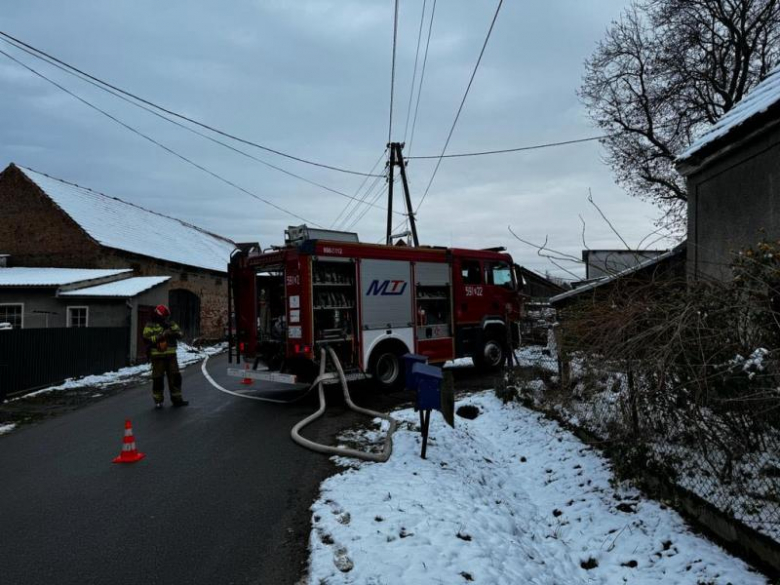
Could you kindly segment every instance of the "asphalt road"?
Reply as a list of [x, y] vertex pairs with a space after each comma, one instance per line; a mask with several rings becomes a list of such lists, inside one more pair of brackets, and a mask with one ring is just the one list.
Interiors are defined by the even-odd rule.
[[[213, 389], [195, 365], [184, 372], [184, 391], [191, 404], [188, 408], [154, 411], [148, 383], [34, 426], [26, 427], [0, 439], [0, 581], [4, 584], [193, 584], [296, 583], [306, 560], [310, 521], [309, 506], [317, 494], [318, 484], [334, 469], [327, 458], [296, 446], [288, 437], [292, 425], [315, 409], [312, 401], [282, 406], [241, 399]], [[112, 465], [111, 460], [119, 453], [125, 418], [131, 418], [138, 447], [147, 457], [134, 465]], [[341, 416], [344, 408], [330, 408], [326, 420], [307, 433], [316, 440], [332, 441], [335, 432], [354, 421], [353, 416]], [[238, 389], [237, 381], [227, 378], [225, 355], [209, 361], [209, 371], [223, 386]]]

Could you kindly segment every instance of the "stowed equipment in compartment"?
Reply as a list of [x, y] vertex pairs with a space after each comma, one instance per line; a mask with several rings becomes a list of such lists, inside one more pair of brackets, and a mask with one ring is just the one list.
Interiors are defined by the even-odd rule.
[[448, 286], [425, 286], [418, 283], [416, 291], [417, 317], [417, 338], [421, 340], [451, 337], [451, 311], [450, 290]]
[[450, 268], [448, 264], [418, 263], [415, 268], [416, 278], [416, 287], [415, 296], [417, 312], [416, 321], [416, 329], [417, 339], [421, 341], [446, 338], [452, 337], [452, 308], [451, 301]]
[[326, 344], [332, 347], [343, 364], [354, 367], [358, 362], [358, 348], [356, 336], [356, 266], [354, 261], [350, 259], [339, 260], [331, 259], [326, 260], [314, 259], [312, 263], [313, 313], [314, 341], [316, 349]]

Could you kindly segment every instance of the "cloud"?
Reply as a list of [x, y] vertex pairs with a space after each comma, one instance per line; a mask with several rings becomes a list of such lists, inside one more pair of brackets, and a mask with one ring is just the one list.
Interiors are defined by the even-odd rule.
[[[133, 92], [257, 142], [295, 155], [367, 172], [386, 144], [389, 118], [392, 3], [379, 0], [260, 0], [242, 3], [126, 0], [104, 5], [78, 0], [66, 4], [34, 0], [13, 4], [8, 13], [9, 29], [21, 38]], [[0, 58], [0, 115], [5, 139], [0, 146], [0, 161], [16, 160], [37, 169], [133, 201], [240, 240], [280, 243], [285, 227], [301, 222], [232, 188], [162, 151]], [[540, 270], [557, 270], [506, 232], [508, 224], [534, 241], [545, 240], [576, 255], [582, 247], [580, 213], [585, 219], [588, 245], [616, 247], [620, 242], [586, 200], [588, 187], [621, 233], [633, 243], [653, 229], [654, 207], [625, 195], [614, 183], [597, 143], [506, 155], [444, 160], [418, 218], [424, 243], [481, 247], [506, 244], [519, 262]], [[626, 3], [622, 0], [584, 1], [560, 0], [553, 3], [505, 3], [448, 151], [454, 152], [513, 147], [596, 135], [576, 95], [585, 58]], [[440, 153], [488, 28], [495, 4], [460, 0], [438, 3], [413, 146], [414, 154]], [[291, 178], [199, 138], [56, 72], [58, 80], [193, 160], [278, 205], [327, 226], [349, 200]], [[422, 3], [400, 3], [393, 140], [403, 140]], [[362, 179], [304, 165], [240, 144], [258, 157], [352, 195]], [[412, 160], [407, 168], [416, 206], [433, 171], [433, 161]], [[372, 208], [356, 227], [364, 241], [381, 240], [385, 229], [384, 212]]]

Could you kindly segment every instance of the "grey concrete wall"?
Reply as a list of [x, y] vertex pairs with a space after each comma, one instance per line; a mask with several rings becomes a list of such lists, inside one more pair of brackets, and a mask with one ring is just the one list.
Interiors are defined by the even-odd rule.
[[766, 238], [774, 240], [780, 239], [780, 131], [779, 127], [725, 156], [688, 177], [689, 200], [688, 205], [688, 262], [689, 276], [693, 278], [727, 280], [731, 275], [729, 266], [740, 249], [756, 244], [762, 237], [760, 230], [764, 230]]
[[130, 308], [128, 307], [125, 299], [97, 300], [85, 299], [61, 299], [66, 306], [85, 306], [89, 307], [89, 318], [88, 325], [91, 327], [126, 327], [130, 325]]
[[167, 304], [168, 300], [168, 295], [169, 287], [166, 283], [156, 287], [137, 296], [135, 301], [140, 305], [156, 306], [162, 304]]
[[104, 300], [65, 298], [55, 298], [55, 289], [51, 288], [44, 289], [0, 289], [0, 304], [7, 303], [24, 303], [24, 328], [43, 328], [47, 326], [47, 315], [34, 312], [42, 310], [53, 314], [48, 314], [48, 327], [67, 327], [67, 306], [85, 306], [89, 307], [88, 325], [92, 327], [122, 327], [130, 325], [130, 312], [124, 299]]
[[65, 307], [54, 297], [56, 289], [52, 288], [45, 289], [0, 289], [0, 304], [9, 303], [24, 303], [24, 328], [45, 328], [47, 316], [43, 314], [37, 314], [33, 311], [45, 311], [55, 313], [48, 316], [48, 327], [66, 327], [66, 321]]

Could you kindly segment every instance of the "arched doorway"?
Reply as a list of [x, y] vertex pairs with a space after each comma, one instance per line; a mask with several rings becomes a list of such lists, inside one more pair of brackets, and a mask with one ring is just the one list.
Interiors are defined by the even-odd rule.
[[182, 289], [174, 289], [169, 291], [169, 304], [173, 320], [178, 323], [184, 333], [185, 339], [193, 339], [200, 336], [200, 325], [201, 303], [200, 298], [195, 294], [188, 290]]

